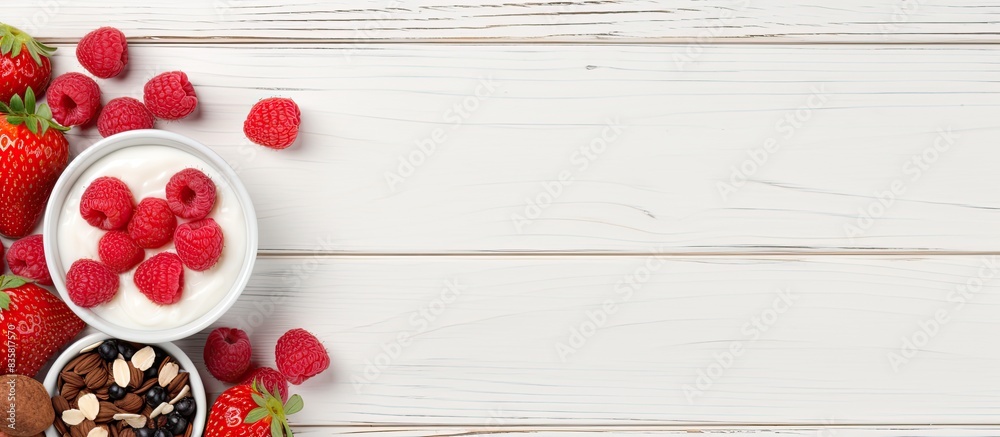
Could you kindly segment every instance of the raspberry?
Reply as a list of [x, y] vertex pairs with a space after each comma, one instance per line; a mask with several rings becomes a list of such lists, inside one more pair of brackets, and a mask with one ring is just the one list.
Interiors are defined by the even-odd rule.
[[128, 225], [128, 233], [132, 240], [141, 247], [150, 249], [162, 247], [170, 241], [177, 225], [177, 219], [170, 210], [167, 201], [159, 198], [145, 198], [139, 203], [131, 220]]
[[174, 234], [175, 250], [185, 266], [195, 271], [204, 271], [213, 267], [218, 261], [223, 250], [224, 238], [223, 232], [214, 219], [208, 218], [186, 223], [178, 226]]
[[127, 233], [122, 231], [109, 231], [99, 240], [98, 247], [98, 254], [101, 261], [111, 270], [116, 273], [122, 273], [130, 270], [145, 259], [145, 251], [129, 237]]
[[134, 283], [145, 296], [155, 303], [162, 305], [168, 305], [178, 302], [181, 298], [184, 280], [183, 275], [183, 265], [176, 254], [169, 252], [162, 252], [141, 263], [136, 270], [134, 276]]
[[92, 74], [100, 78], [109, 78], [117, 76], [122, 72], [128, 61], [127, 40], [122, 32], [112, 27], [102, 27], [89, 33], [82, 38], [77, 47], [76, 52], [79, 63]]
[[57, 77], [50, 86], [46, 94], [46, 99], [55, 121], [64, 126], [74, 126], [86, 124], [94, 117], [100, 105], [101, 92], [97, 83], [89, 77], [79, 73], [71, 72]]
[[133, 214], [134, 198], [128, 186], [119, 179], [111, 177], [98, 177], [88, 186], [81, 197], [80, 210], [82, 216], [89, 224], [104, 230], [115, 230], [124, 228], [129, 222]]
[[250, 371], [238, 385], [251, 385], [255, 381], [265, 389], [270, 392], [279, 394], [283, 402], [288, 400], [288, 383], [284, 375], [272, 368], [268, 367], [261, 367]]
[[141, 101], [129, 97], [122, 97], [113, 99], [107, 103], [101, 111], [97, 123], [98, 130], [102, 137], [107, 137], [122, 132], [133, 130], [153, 128], [155, 119], [152, 114]]
[[[40, 233], [22, 238], [12, 244], [6, 255], [6, 259], [12, 273], [19, 276], [30, 279], [41, 285], [53, 285], [48, 269], [44, 251], [43, 237]], [[0, 255], [4, 251], [0, 248]], [[0, 265], [0, 270], [2, 270], [2, 265]]]
[[193, 85], [189, 81], [185, 73], [178, 71], [172, 71], [155, 76], [144, 85], [144, 101], [147, 107], [156, 117], [167, 120], [174, 120], [183, 118], [193, 112], [197, 105], [197, 99]]
[[286, 378], [291, 383], [297, 385], [327, 369], [330, 363], [330, 358], [327, 351], [318, 339], [314, 335], [303, 329], [292, 329], [284, 334], [278, 339], [275, 350], [277, 368]]
[[3, 273], [4, 269], [5, 269], [4, 264], [4, 255], [5, 249], [2, 241], [0, 241], [0, 273]]
[[72, 302], [81, 307], [88, 308], [108, 302], [113, 299], [119, 288], [119, 277], [102, 263], [88, 259], [81, 259], [74, 262], [66, 274], [66, 287]]
[[211, 332], [207, 338], [204, 350], [204, 358], [205, 364], [210, 373], [220, 381], [231, 383], [239, 382], [250, 368], [252, 348], [248, 335], [242, 330], [231, 328], [220, 327]]
[[258, 102], [251, 109], [244, 123], [244, 132], [248, 139], [257, 144], [275, 149], [284, 149], [292, 145], [296, 139], [301, 119], [299, 107], [289, 98], [269, 98]]
[[171, 177], [166, 186], [166, 197], [172, 212], [182, 218], [195, 220], [205, 218], [213, 208], [216, 200], [216, 187], [213, 181], [201, 171], [193, 168], [187, 168], [177, 173]]

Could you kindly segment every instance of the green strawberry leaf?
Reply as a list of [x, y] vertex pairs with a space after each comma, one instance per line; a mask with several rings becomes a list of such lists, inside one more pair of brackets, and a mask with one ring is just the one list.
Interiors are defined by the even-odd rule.
[[244, 423], [249, 424], [255, 423], [263, 419], [269, 415], [269, 413], [267, 409], [263, 407], [259, 407], [250, 411], [245, 418]]
[[24, 125], [33, 134], [37, 136], [43, 136], [47, 133], [49, 129], [55, 129], [62, 132], [70, 130], [68, 127], [63, 127], [52, 119], [52, 114], [51, 109], [46, 103], [38, 103], [33, 89], [29, 87], [26, 91], [23, 99], [18, 94], [12, 97], [9, 105], [4, 104], [0, 104], [0, 113], [7, 113], [6, 120], [13, 125]]
[[14, 39], [11, 35], [11, 37], [4, 36], [0, 44], [0, 53], [9, 53], [13, 47], [14, 43]]
[[0, 278], [0, 291], [10, 289], [15, 289], [33, 281], [26, 278], [14, 275], [2, 275]]
[[271, 428], [271, 433], [272, 437], [283, 437], [283, 428], [281, 423], [277, 420], [272, 420], [270, 428]]
[[302, 410], [304, 406], [304, 402], [301, 396], [295, 393], [288, 401], [284, 406], [285, 416], [294, 414]]
[[36, 107], [36, 97], [32, 88], [28, 87], [25, 93], [25, 111], [30, 114], [35, 113]]
[[26, 33], [12, 26], [0, 23], [0, 54], [5, 55], [10, 54], [12, 58], [19, 56], [22, 50], [27, 50], [30, 56], [37, 64], [41, 65], [42, 61], [41, 57], [49, 57], [57, 50], [36, 40]]
[[260, 407], [264, 407], [266, 406], [266, 402], [264, 398], [265, 397], [258, 393], [252, 393], [251, 396], [254, 402]]
[[9, 310], [11, 301], [11, 299], [8, 293], [4, 292], [0, 292], [0, 311], [2, 311]]

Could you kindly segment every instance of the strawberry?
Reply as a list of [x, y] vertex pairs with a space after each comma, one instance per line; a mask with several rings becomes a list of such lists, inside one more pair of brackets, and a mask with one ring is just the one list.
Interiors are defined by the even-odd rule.
[[44, 94], [45, 90], [49, 83], [52, 68], [49, 57], [54, 53], [56, 49], [45, 45], [35, 40], [29, 35], [18, 29], [8, 25], [0, 23], [0, 101], [7, 102], [15, 95], [24, 95], [30, 87], [40, 94]]
[[0, 234], [10, 238], [18, 238], [28, 235], [34, 228], [44, 209], [49, 195], [57, 179], [68, 163], [69, 150], [68, 143], [63, 132], [68, 129], [52, 121], [51, 109], [45, 104], [36, 105], [34, 91], [29, 87], [23, 100], [20, 96], [13, 96], [9, 105], [0, 103]]
[[239, 385], [228, 389], [217, 398], [210, 411], [204, 437], [273, 437], [294, 436], [286, 417], [301, 410], [303, 406], [302, 398], [296, 394], [283, 404], [280, 397], [254, 382], [250, 385]]
[[67, 305], [55, 295], [22, 277], [8, 275], [0, 277], [0, 334], [3, 338], [6, 351], [3, 355], [7, 360], [0, 362], [0, 374], [22, 374], [33, 378], [45, 363], [79, 333], [85, 327], [85, 323], [73, 313]]

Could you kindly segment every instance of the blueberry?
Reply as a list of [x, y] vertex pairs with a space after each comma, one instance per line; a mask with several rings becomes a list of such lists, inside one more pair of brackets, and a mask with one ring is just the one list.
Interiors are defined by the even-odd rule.
[[188, 421], [182, 415], [175, 411], [167, 416], [167, 419], [164, 428], [168, 429], [175, 435], [181, 435], [185, 433], [187, 429], [188, 425]]
[[148, 380], [151, 379], [156, 379], [158, 376], [158, 370], [159, 366], [158, 365], [154, 365], [147, 369], [144, 373], [144, 379]]
[[136, 350], [133, 346], [129, 344], [124, 342], [117, 343], [117, 348], [118, 352], [123, 356], [126, 361], [131, 360], [133, 355], [135, 354]]
[[177, 402], [174, 406], [174, 411], [180, 414], [189, 418], [193, 416], [196, 411], [196, 404], [193, 398], [189, 397], [185, 397]]
[[167, 393], [166, 389], [157, 385], [155, 385], [147, 391], [146, 396], [146, 401], [149, 406], [155, 408], [167, 400], [168, 393]]
[[153, 437], [155, 432], [155, 430], [151, 428], [137, 428], [133, 430], [136, 436], [137, 437]]
[[173, 436], [169, 430], [162, 428], [156, 430], [152, 437], [173, 437]]
[[118, 356], [119, 352], [118, 351], [117, 342], [113, 340], [107, 340], [100, 345], [97, 350], [100, 357], [106, 361], [110, 362], [115, 360]]
[[125, 397], [127, 393], [126, 389], [118, 385], [113, 383], [108, 389], [108, 395], [111, 400], [119, 400]]

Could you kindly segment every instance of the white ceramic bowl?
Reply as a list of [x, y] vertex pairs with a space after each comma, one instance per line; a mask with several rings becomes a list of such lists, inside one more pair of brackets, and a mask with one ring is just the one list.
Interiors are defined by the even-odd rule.
[[[189, 385], [191, 389], [191, 395], [195, 400], [197, 408], [193, 422], [192, 436], [202, 436], [206, 421], [208, 407], [206, 393], [202, 380], [194, 364], [180, 348], [169, 342], [162, 343], [149, 343], [162, 349], [179, 363], [182, 370], [189, 372]], [[81, 350], [88, 346], [100, 341], [106, 340], [113, 337], [100, 333], [96, 333], [87, 336], [71, 345], [58, 356], [46, 377], [43, 384], [50, 396], [55, 396], [57, 388], [56, 384], [59, 374], [68, 362], [79, 355]], [[54, 427], [50, 426], [46, 431], [46, 437], [61, 437]]]
[[[249, 195], [233, 169], [211, 149], [187, 137], [161, 130], [135, 130], [118, 134], [99, 141], [72, 160], [55, 185], [45, 211], [43, 229], [46, 260], [54, 285], [63, 299], [78, 316], [91, 326], [113, 337], [140, 343], [157, 343], [177, 340], [188, 337], [202, 330], [217, 320], [235, 303], [250, 278], [255, 261], [258, 244], [258, 232], [255, 212]], [[93, 310], [74, 305], [68, 295], [65, 282], [65, 273], [69, 267], [62, 262], [59, 244], [60, 218], [69, 194], [89, 167], [111, 153], [127, 148], [150, 145], [171, 147], [187, 153], [200, 160], [225, 180], [216, 182], [227, 184], [233, 191], [245, 219], [245, 236], [226, 236], [228, 242], [232, 238], [244, 238], [246, 243], [239, 272], [226, 294], [202, 315], [180, 326], [159, 328], [155, 327], [141, 329], [108, 319]]]

